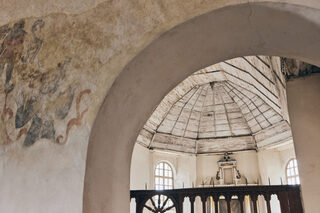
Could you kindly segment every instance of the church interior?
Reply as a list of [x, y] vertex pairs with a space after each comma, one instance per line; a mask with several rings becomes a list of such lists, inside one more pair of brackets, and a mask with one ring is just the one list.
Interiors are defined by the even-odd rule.
[[[286, 89], [286, 82], [298, 74], [315, 73], [319, 71], [318, 67], [291, 59], [265, 56], [247, 56], [233, 59], [209, 66], [194, 73], [179, 84], [167, 94], [155, 109], [138, 136], [132, 158], [130, 186], [132, 190], [151, 189], [161, 190], [183, 188], [190, 188], [274, 185], [300, 185], [299, 173], [291, 130], [287, 104]], [[279, 201], [273, 194], [270, 206], [271, 212], [281, 212]], [[257, 208], [258, 212], [268, 212], [263, 200], [259, 199]], [[237, 201], [231, 201], [230, 212], [241, 212]], [[214, 212], [214, 203], [209, 199], [206, 203], [206, 212]], [[249, 201], [250, 197], [246, 197], [247, 206], [243, 207], [245, 212], [255, 212]], [[190, 201], [184, 199], [183, 212], [190, 212]], [[227, 207], [221, 198], [218, 212], [227, 212]], [[195, 212], [202, 212], [202, 203], [195, 203]], [[133, 201], [131, 213], [136, 211]]]
[[273, 213], [318, 213], [320, 196], [320, 71], [320, 0], [159, 0], [155, 1], [135, 0], [22, 0], [6, 1], [2, 0], [0, 7], [0, 212], [7, 213]]

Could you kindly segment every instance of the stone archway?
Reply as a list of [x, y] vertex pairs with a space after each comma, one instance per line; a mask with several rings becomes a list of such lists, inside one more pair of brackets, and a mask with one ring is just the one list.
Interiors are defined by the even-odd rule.
[[[134, 143], [140, 129], [151, 113], [153, 109], [170, 90], [182, 80], [195, 71], [206, 66], [231, 58], [247, 55], [277, 55], [301, 59], [314, 64], [320, 65], [319, 53], [320, 45], [320, 10], [288, 4], [272, 3], [249, 3], [221, 8], [190, 20], [174, 28], [154, 41], [132, 60], [120, 74], [107, 95], [94, 124], [91, 133], [88, 150], [84, 194], [84, 212], [129, 212], [129, 180], [131, 156]], [[313, 198], [305, 194], [304, 198], [307, 212], [316, 204], [317, 197]], [[298, 161], [300, 156], [298, 151]], [[310, 186], [306, 185], [305, 189]]]

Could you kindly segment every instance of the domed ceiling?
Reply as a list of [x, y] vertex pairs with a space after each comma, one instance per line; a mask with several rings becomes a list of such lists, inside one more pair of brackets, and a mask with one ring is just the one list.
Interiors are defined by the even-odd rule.
[[[188, 78], [167, 95], [155, 110], [141, 132], [137, 140], [138, 143], [150, 149], [156, 149], [198, 154], [231, 151], [254, 150], [276, 144], [292, 142], [291, 132], [290, 127], [285, 110], [283, 108], [283, 91], [285, 87], [281, 88], [281, 83], [277, 84], [276, 80], [281, 81], [281, 70], [272, 74], [271, 71], [272, 60], [277, 61], [274, 59], [270, 60], [270, 67], [267, 66], [267, 62], [258, 57], [247, 57], [227, 61], [214, 66], [209, 67], [196, 73]], [[257, 75], [252, 67], [256, 68], [260, 66], [261, 70], [265, 72], [264, 78], [258, 79]], [[260, 90], [261, 84], [272, 95]], [[233, 69], [243, 70], [240, 74]], [[228, 71], [232, 73], [235, 77], [228, 75]], [[253, 73], [251, 77], [247, 76], [249, 72]], [[272, 78], [272, 75], [278, 75], [278, 78]], [[263, 65], [267, 69], [262, 69]], [[247, 65], [243, 64], [247, 61]]]

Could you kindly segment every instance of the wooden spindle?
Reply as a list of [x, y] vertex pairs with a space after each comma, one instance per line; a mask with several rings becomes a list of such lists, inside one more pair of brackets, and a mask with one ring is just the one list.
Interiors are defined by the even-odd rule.
[[135, 198], [136, 202], [136, 213], [142, 213], [143, 211], [143, 205], [142, 201], [141, 203], [142, 199], [137, 197]]
[[267, 213], [271, 213], [271, 208], [270, 204], [271, 196], [270, 194], [264, 194], [264, 198], [266, 202], [267, 209]]
[[183, 213], [183, 207], [184, 197], [182, 196], [178, 196], [178, 200], [177, 198], [178, 202], [178, 206], [177, 213]]
[[231, 195], [227, 195], [226, 194], [225, 199], [227, 203], [227, 212], [230, 213], [231, 213], [231, 203], [230, 205], [231, 201]]
[[289, 203], [290, 213], [301, 213], [303, 212], [301, 200], [300, 193], [300, 191], [289, 191], [288, 194], [288, 199]]
[[243, 204], [244, 200], [244, 195], [241, 194], [237, 196], [240, 204], [240, 212], [243, 213], [244, 213], [244, 208]]
[[250, 195], [253, 205], [254, 213], [258, 213], [257, 205], [257, 201], [258, 195], [256, 194], [252, 194]]
[[202, 206], [202, 213], [206, 213], [206, 201], [207, 197], [205, 196], [201, 196]]
[[215, 213], [220, 213], [218, 211], [219, 201], [219, 197], [216, 193], [214, 196], [213, 194], [214, 205], [215, 209]]
[[214, 202], [215, 208], [215, 213], [216, 213], [220, 212], [218, 210], [219, 203], [219, 200], [215, 200]]
[[288, 194], [286, 191], [280, 191], [279, 193], [278, 191], [277, 197], [278, 195], [278, 199], [280, 203], [281, 213], [289, 213], [289, 209]]
[[195, 197], [189, 197], [189, 198], [191, 205], [191, 213], [194, 213], [194, 207]]

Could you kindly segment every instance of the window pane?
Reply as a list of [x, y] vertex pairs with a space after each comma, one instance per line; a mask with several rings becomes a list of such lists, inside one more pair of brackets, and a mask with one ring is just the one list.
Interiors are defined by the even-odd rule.
[[298, 174], [299, 174], [298, 170], [297, 163], [296, 159], [292, 159], [294, 160], [290, 160], [290, 162], [288, 164], [286, 171], [287, 176], [287, 180], [288, 184], [300, 184], [300, 180]]
[[168, 164], [165, 164], [165, 169], [168, 170], [169, 169]]
[[156, 167], [155, 172], [155, 189], [159, 190], [166, 189], [172, 189], [173, 187], [173, 178], [172, 180], [173, 175], [172, 170], [170, 165], [164, 162], [160, 162]]
[[163, 169], [163, 163], [160, 163], [160, 169]]

